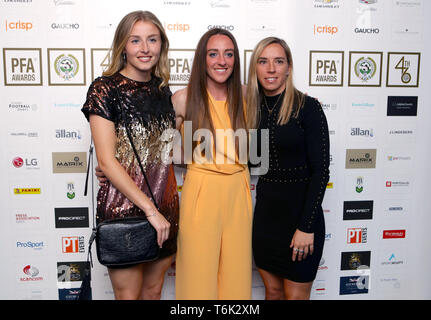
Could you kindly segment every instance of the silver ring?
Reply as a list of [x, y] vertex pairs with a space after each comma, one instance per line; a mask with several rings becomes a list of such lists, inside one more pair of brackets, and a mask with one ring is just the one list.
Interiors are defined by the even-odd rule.
[[303, 250], [297, 250], [301, 253], [303, 253], [305, 251]]
[[297, 252], [300, 250], [298, 248], [294, 248], [294, 251]]

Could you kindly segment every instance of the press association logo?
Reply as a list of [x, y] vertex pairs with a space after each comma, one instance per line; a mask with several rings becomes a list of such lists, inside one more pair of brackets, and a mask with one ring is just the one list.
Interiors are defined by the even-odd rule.
[[42, 73], [41, 50], [40, 48], [3, 48], [3, 67], [5, 83], [5, 86], [42, 86]]

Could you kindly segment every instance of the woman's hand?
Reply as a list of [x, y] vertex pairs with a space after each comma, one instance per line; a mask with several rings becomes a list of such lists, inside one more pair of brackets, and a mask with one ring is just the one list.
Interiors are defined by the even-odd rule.
[[108, 180], [107, 178], [99, 166], [98, 164], [95, 169], [95, 174], [99, 182], [99, 186], [103, 186]]
[[308, 256], [308, 254], [312, 255], [314, 250], [313, 251], [314, 237], [314, 233], [306, 233], [301, 231], [297, 229], [292, 239], [291, 243], [290, 248], [293, 248], [292, 260], [295, 261], [297, 257], [299, 262], [300, 261]]
[[144, 211], [146, 212], [146, 216], [148, 220], [155, 229], [157, 233], [157, 241], [160, 248], [162, 248], [163, 243], [168, 239], [169, 235], [170, 228], [170, 224], [166, 219], [156, 208], [153, 208], [149, 210]]

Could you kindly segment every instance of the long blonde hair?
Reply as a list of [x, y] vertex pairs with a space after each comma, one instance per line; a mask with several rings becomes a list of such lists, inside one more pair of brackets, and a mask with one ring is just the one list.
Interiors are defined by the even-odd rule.
[[104, 76], [110, 76], [123, 69], [126, 65], [126, 61], [123, 57], [123, 52], [132, 29], [135, 23], [139, 21], [152, 22], [158, 29], [162, 40], [160, 57], [157, 63], [151, 72], [162, 79], [159, 89], [168, 85], [170, 75], [168, 61], [169, 42], [163, 27], [158, 18], [152, 13], [148, 11], [135, 11], [124, 16], [117, 27], [112, 44], [110, 52], [110, 62], [107, 69], [103, 73]]
[[269, 45], [275, 43], [279, 44], [284, 49], [289, 67], [290, 67], [290, 71], [286, 80], [286, 86], [284, 91], [284, 95], [281, 107], [278, 115], [277, 124], [282, 125], [287, 123], [291, 116], [297, 117], [299, 111], [302, 107], [305, 99], [305, 95], [294, 87], [293, 82], [293, 61], [291, 51], [286, 42], [280, 38], [274, 37], [266, 37], [258, 43], [253, 51], [249, 67], [249, 71], [247, 87], [247, 122], [248, 128], [256, 128], [258, 125], [260, 117], [260, 107], [264, 94], [260, 83], [258, 82], [256, 68], [258, 60], [261, 55], [263, 50]]

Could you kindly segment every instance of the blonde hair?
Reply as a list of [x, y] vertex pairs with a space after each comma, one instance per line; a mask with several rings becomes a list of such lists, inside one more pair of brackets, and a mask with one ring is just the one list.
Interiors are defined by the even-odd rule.
[[107, 69], [103, 73], [104, 76], [110, 76], [125, 68], [126, 62], [123, 56], [123, 52], [132, 29], [135, 23], [139, 21], [152, 22], [158, 29], [162, 40], [160, 57], [157, 63], [151, 72], [162, 79], [159, 89], [168, 85], [170, 75], [168, 61], [169, 42], [163, 27], [158, 18], [152, 13], [148, 11], [135, 11], [124, 16], [117, 27], [112, 44], [110, 52], [110, 62]]
[[258, 83], [256, 68], [258, 60], [261, 55], [263, 50], [269, 45], [275, 43], [279, 44], [284, 49], [290, 70], [286, 80], [286, 86], [284, 92], [284, 96], [280, 110], [278, 115], [277, 124], [282, 125], [286, 124], [289, 120], [291, 116], [297, 117], [299, 111], [302, 107], [305, 99], [305, 95], [294, 87], [293, 82], [293, 61], [291, 51], [286, 42], [280, 38], [274, 37], [267, 37], [259, 42], [253, 51], [249, 67], [249, 71], [247, 87], [247, 125], [249, 129], [258, 127], [260, 116], [260, 105], [261, 105], [264, 93], [259, 82]]

